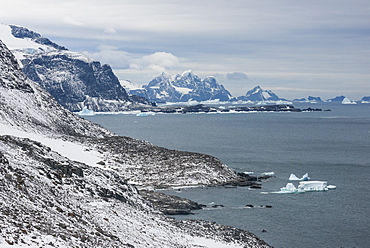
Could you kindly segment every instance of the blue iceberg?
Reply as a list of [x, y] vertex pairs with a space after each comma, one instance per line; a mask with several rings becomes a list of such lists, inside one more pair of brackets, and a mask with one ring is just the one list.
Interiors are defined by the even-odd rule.
[[77, 112], [78, 115], [83, 116], [90, 116], [95, 115], [94, 111], [93, 110], [89, 110], [85, 105], [84, 108], [79, 112]]

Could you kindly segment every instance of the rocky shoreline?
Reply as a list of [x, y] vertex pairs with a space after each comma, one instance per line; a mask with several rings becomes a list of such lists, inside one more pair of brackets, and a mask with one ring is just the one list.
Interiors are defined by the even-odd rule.
[[[159, 192], [152, 190], [144, 189], [140, 189], [139, 192], [141, 196], [151, 204], [153, 208], [161, 212], [166, 215], [188, 215], [195, 214], [191, 211], [202, 209], [206, 207], [225, 207], [222, 205], [213, 205], [209, 206], [195, 202], [191, 200], [184, 198]], [[238, 177], [236, 179], [220, 185], [210, 185], [205, 187], [219, 186], [224, 187], [248, 187], [256, 189], [261, 189], [262, 186], [261, 181], [273, 177], [269, 175], [258, 176], [260, 177], [253, 176], [243, 173], [237, 173]], [[246, 207], [251, 207], [247, 205]]]

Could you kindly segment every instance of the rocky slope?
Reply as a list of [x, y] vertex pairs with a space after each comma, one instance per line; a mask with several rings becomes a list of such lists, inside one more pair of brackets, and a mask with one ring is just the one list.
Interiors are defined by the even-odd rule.
[[[232, 247], [270, 247], [248, 232], [207, 222], [177, 222], [166, 217], [151, 206], [126, 179], [144, 184], [160, 184], [166, 179], [165, 184], [217, 183], [236, 177], [225, 165], [209, 156], [198, 154], [174, 151], [156, 147], [146, 142], [116, 136], [105, 129], [78, 117], [61, 107], [50, 95], [24, 76], [14, 56], [0, 40], [0, 239], [0, 247], [168, 247], [215, 247], [228, 244]], [[109, 162], [100, 161], [101, 169], [95, 162], [105, 158], [114, 161], [114, 167], [109, 167]], [[169, 172], [160, 171], [159, 167], [166, 166], [167, 162]], [[217, 173], [228, 175], [219, 180]], [[32, 140], [24, 137], [31, 137], [39, 141]], [[47, 142], [47, 146], [38, 141]], [[166, 172], [166, 178], [160, 175]], [[138, 159], [133, 156], [137, 153]]]
[[22, 27], [13, 26], [0, 25], [1, 37], [6, 39], [5, 43], [9, 46], [18, 59], [22, 67], [24, 73], [32, 80], [40, 85], [46, 90], [63, 106], [71, 111], [80, 111], [85, 107], [91, 110], [98, 112], [120, 111], [139, 108], [150, 104], [147, 100], [141, 97], [133, 96], [129, 96], [125, 90], [120, 84], [118, 79], [113, 72], [110, 66], [90, 59], [84, 55], [79, 53], [69, 51], [64, 47], [54, 43], [37, 33]]
[[229, 101], [231, 98], [231, 94], [225, 89], [223, 85], [220, 85], [214, 77], [208, 77], [202, 80], [190, 70], [173, 76], [164, 72], [149, 82], [148, 85], [144, 85], [142, 89], [130, 90], [128, 93], [145, 97], [151, 101], [160, 102], [176, 102], [199, 101], [197, 102], [212, 100]]
[[[1, 232], [0, 245], [13, 245], [37, 247], [201, 247], [202, 241], [197, 239], [203, 239], [234, 244], [236, 248], [245, 245], [252, 247], [269, 247], [265, 243], [253, 235], [247, 232], [205, 222], [198, 228], [188, 222], [180, 223], [170, 220], [155, 210], [142, 199], [135, 188], [126, 182], [114, 172], [95, 168], [70, 160], [38, 142], [10, 136], [0, 136], [0, 228]], [[221, 232], [226, 229], [234, 230], [234, 232]]]

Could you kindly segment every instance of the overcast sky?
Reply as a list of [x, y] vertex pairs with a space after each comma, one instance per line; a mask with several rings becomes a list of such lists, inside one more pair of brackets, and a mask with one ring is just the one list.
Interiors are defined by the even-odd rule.
[[83, 52], [92, 58], [111, 65], [119, 78], [129, 80], [136, 84], [146, 84], [155, 76], [164, 71], [174, 74], [190, 69], [202, 78], [213, 75], [235, 96], [243, 95], [253, 87], [259, 85], [263, 88], [274, 91], [277, 95], [288, 99], [306, 97], [310, 95], [321, 97], [325, 100], [343, 94], [354, 101], [370, 95], [370, 0], [364, 0], [226, 0], [83, 0], [4, 0], [0, 9], [0, 22], [26, 27], [73, 51]]

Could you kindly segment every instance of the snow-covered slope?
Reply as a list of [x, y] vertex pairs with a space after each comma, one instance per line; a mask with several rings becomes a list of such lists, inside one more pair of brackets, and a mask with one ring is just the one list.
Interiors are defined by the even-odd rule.
[[[167, 149], [155, 147], [147, 142], [116, 136], [105, 129], [78, 117], [63, 108], [47, 93], [35, 83], [25, 78], [14, 56], [0, 40], [0, 232], [0, 247], [185, 247], [270, 247], [255, 236], [245, 231], [202, 221], [192, 222], [187, 221], [177, 222], [154, 210], [140, 195], [134, 186], [126, 180], [144, 171], [149, 172], [134, 180], [142, 180], [146, 177], [159, 178], [154, 173], [165, 173], [157, 168], [149, 169], [155, 162], [149, 160], [168, 160], [171, 167], [164, 176], [170, 178], [172, 173], [179, 178], [179, 170], [183, 177], [167, 182], [177, 184], [189, 177], [191, 183], [218, 180], [216, 170], [221, 173], [230, 171], [226, 166], [209, 156], [199, 154], [176, 152]], [[120, 174], [109, 168], [97, 168], [96, 160], [111, 159], [116, 167], [127, 166], [132, 168]], [[140, 154], [142, 158], [132, 158], [134, 154]], [[204, 181], [196, 180], [199, 174]]]
[[[249, 233], [231, 228], [215, 225], [211, 228], [197, 228], [196, 232], [191, 230], [191, 224], [176, 223], [157, 212], [143, 200], [134, 187], [128, 184], [114, 172], [95, 168], [70, 160], [38, 142], [11, 136], [0, 136], [0, 226], [1, 230], [0, 241], [0, 247], [139, 247], [197, 247], [202, 244], [212, 244], [217, 246], [200, 246], [204, 247], [221, 247], [228, 243], [232, 245], [227, 247], [241, 247], [247, 243], [252, 247], [268, 247], [265, 243]], [[227, 229], [238, 233], [241, 238], [232, 237], [235, 233], [221, 233]]]
[[231, 94], [221, 85], [217, 81], [214, 77], [208, 77], [202, 80], [190, 70], [173, 76], [164, 72], [149, 82], [148, 85], [144, 85], [142, 89], [133, 89], [128, 92], [131, 94], [149, 98], [149, 100], [159, 102], [186, 102], [190, 100], [199, 102], [204, 101], [212, 100], [229, 101], [231, 98]]
[[72, 111], [80, 111], [85, 107], [91, 110], [98, 111], [120, 111], [138, 108], [145, 106], [150, 103], [146, 99], [138, 97], [130, 97], [120, 83], [109, 65], [101, 65], [100, 62], [93, 60], [80, 53], [69, 51], [64, 47], [58, 45], [43, 37], [39, 34], [25, 28], [14, 26], [0, 25], [0, 37], [15, 55], [21, 65], [23, 70], [27, 77], [36, 82], [49, 92], [61, 105]]

